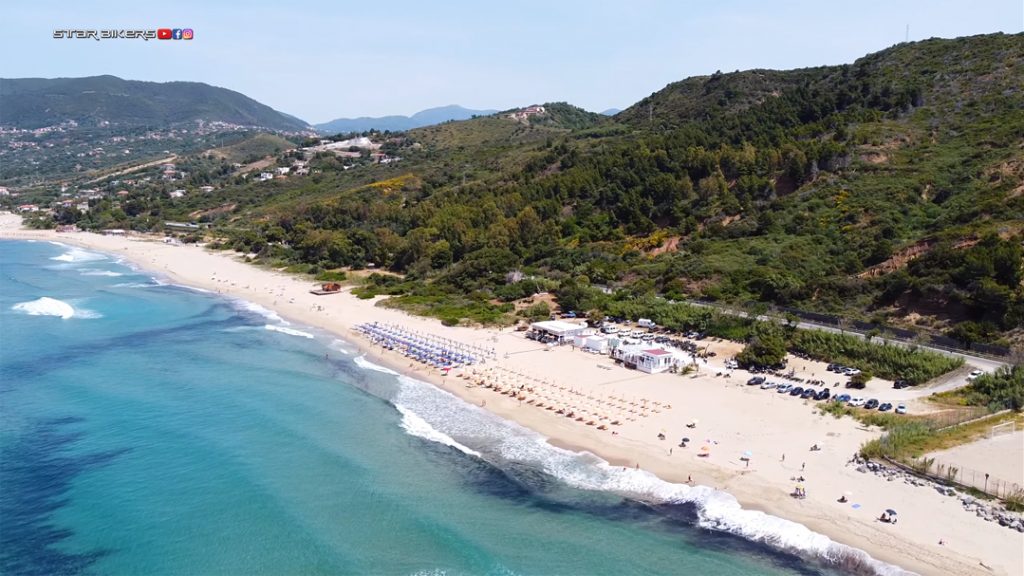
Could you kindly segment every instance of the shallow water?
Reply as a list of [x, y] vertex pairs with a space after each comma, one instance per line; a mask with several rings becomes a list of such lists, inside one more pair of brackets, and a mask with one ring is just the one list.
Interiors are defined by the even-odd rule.
[[[641, 574], [828, 574], [823, 566], [705, 525], [738, 521], [727, 496], [664, 483], [641, 472], [613, 470], [598, 459], [549, 447], [539, 436], [422, 383], [376, 369], [345, 343], [307, 327], [288, 324], [259, 307], [160, 283], [101, 254], [44, 243], [0, 242], [0, 572], [7, 574]], [[761, 530], [777, 528], [759, 518]]]

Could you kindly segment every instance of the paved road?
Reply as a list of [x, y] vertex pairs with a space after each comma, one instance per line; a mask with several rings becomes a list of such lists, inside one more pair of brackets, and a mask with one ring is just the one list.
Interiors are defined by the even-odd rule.
[[[962, 358], [970, 366], [981, 369], [987, 372], [992, 372], [1001, 367], [1008, 365], [1008, 361], [976, 356], [961, 352], [957, 352], [925, 345], [917, 344], [918, 348], [924, 349], [948, 356]], [[801, 329], [818, 330], [835, 333], [841, 333], [848, 332], [859, 335], [859, 333], [830, 326], [803, 321], [799, 321], [796, 326]], [[691, 301], [687, 301], [688, 304], [715, 309], [726, 313], [744, 317], [749, 317], [748, 313], [706, 303]], [[915, 345], [904, 341], [875, 336], [872, 340], [885, 342], [891, 345], [903, 347], [909, 347]], [[764, 322], [776, 319], [771, 317], [763, 315], [756, 318]], [[951, 385], [950, 389], [956, 387]]]

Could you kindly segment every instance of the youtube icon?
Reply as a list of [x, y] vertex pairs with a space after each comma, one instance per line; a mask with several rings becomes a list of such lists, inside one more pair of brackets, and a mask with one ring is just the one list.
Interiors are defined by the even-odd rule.
[[173, 34], [171, 29], [162, 28], [157, 30], [157, 38], [161, 40], [168, 40], [172, 39]]

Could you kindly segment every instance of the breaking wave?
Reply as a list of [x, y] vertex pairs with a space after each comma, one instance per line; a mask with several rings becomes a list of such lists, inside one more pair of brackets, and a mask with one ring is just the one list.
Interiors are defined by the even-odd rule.
[[414, 412], [402, 406], [395, 406], [403, 417], [401, 426], [408, 434], [455, 448], [464, 453], [472, 456], [481, 457], [480, 453], [456, 441], [449, 436], [431, 426]]
[[123, 273], [105, 270], [97, 269], [84, 269], [79, 272], [80, 275], [87, 276], [119, 277], [124, 275]]
[[[449, 393], [425, 382], [399, 375], [399, 390], [392, 401], [402, 416], [402, 428], [409, 434], [456, 448], [464, 453], [484, 459], [497, 466], [516, 463], [540, 470], [576, 489], [611, 492], [635, 500], [657, 504], [690, 504], [696, 507], [699, 527], [728, 533], [852, 573], [882, 576], [911, 574], [898, 567], [876, 560], [862, 550], [838, 543], [798, 523], [758, 511], [744, 509], [731, 494], [705, 486], [692, 486], [667, 482], [646, 471], [613, 466], [590, 452], [575, 452], [550, 445], [545, 437], [514, 422], [500, 418]], [[393, 370], [371, 363], [361, 356], [354, 361], [362, 368], [396, 375]]]
[[81, 318], [85, 319], [102, 317], [101, 315], [93, 311], [85, 309], [77, 309], [69, 303], [62, 300], [46, 297], [42, 297], [32, 301], [19, 303], [12, 306], [12, 310], [35, 316], [52, 316], [64, 319], [77, 318]]
[[383, 366], [378, 365], [366, 359], [365, 356], [359, 356], [354, 359], [355, 364], [361, 368], [384, 373], [396, 376], [401, 376], [396, 372]]
[[84, 262], [106, 260], [106, 256], [102, 254], [87, 251], [83, 249], [75, 247], [71, 247], [68, 251], [60, 255], [51, 258], [51, 260], [70, 263]]
[[[283, 325], [289, 325], [289, 323], [281, 318], [277, 313], [258, 304], [240, 299], [231, 300], [235, 307], [241, 310], [259, 315], [270, 321]], [[209, 291], [201, 290], [205, 292]]]
[[279, 325], [265, 324], [264, 328], [268, 330], [309, 339], [315, 339], [314, 335], [309, 333]]

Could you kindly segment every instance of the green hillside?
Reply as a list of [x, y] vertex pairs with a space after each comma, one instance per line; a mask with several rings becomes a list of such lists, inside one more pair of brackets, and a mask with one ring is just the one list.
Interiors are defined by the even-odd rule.
[[[504, 114], [415, 130], [388, 138], [383, 150], [402, 159], [391, 165], [367, 165], [346, 171], [337, 158], [314, 158], [315, 177], [262, 184], [241, 183], [194, 202], [235, 206], [212, 221], [227, 245], [258, 253], [269, 262], [301, 263], [316, 270], [372, 265], [404, 274], [404, 280], [380, 278], [365, 290], [403, 295], [390, 303], [438, 316], [492, 321], [509, 317], [501, 304], [544, 288], [555, 292], [563, 309], [636, 314], [659, 296], [676, 300], [697, 298], [733, 304], [758, 302], [950, 336], [964, 342], [1010, 343], [1021, 337], [1024, 309], [1022, 242], [1024, 237], [1024, 35], [992, 35], [901, 44], [846, 65], [790, 71], [745, 71], [675, 82], [610, 119], [564, 105], [546, 105], [549, 113], [518, 122]], [[150, 207], [150, 216], [182, 216], [160, 201]], [[536, 279], [507, 285], [507, 272], [522, 270]]]
[[29, 129], [55, 125], [72, 120], [84, 126], [145, 126], [157, 128], [197, 122], [217, 122], [287, 131], [299, 131], [308, 128], [305, 122], [264, 105], [237, 92], [196, 82], [176, 82], [160, 83], [125, 80], [112, 76], [46, 79], [40, 78], [0, 79], [0, 125]]
[[217, 157], [222, 158], [231, 163], [253, 162], [264, 157], [279, 154], [284, 151], [295, 147], [294, 143], [282, 137], [272, 134], [258, 133], [247, 137], [239, 142], [210, 150], [209, 153]]

